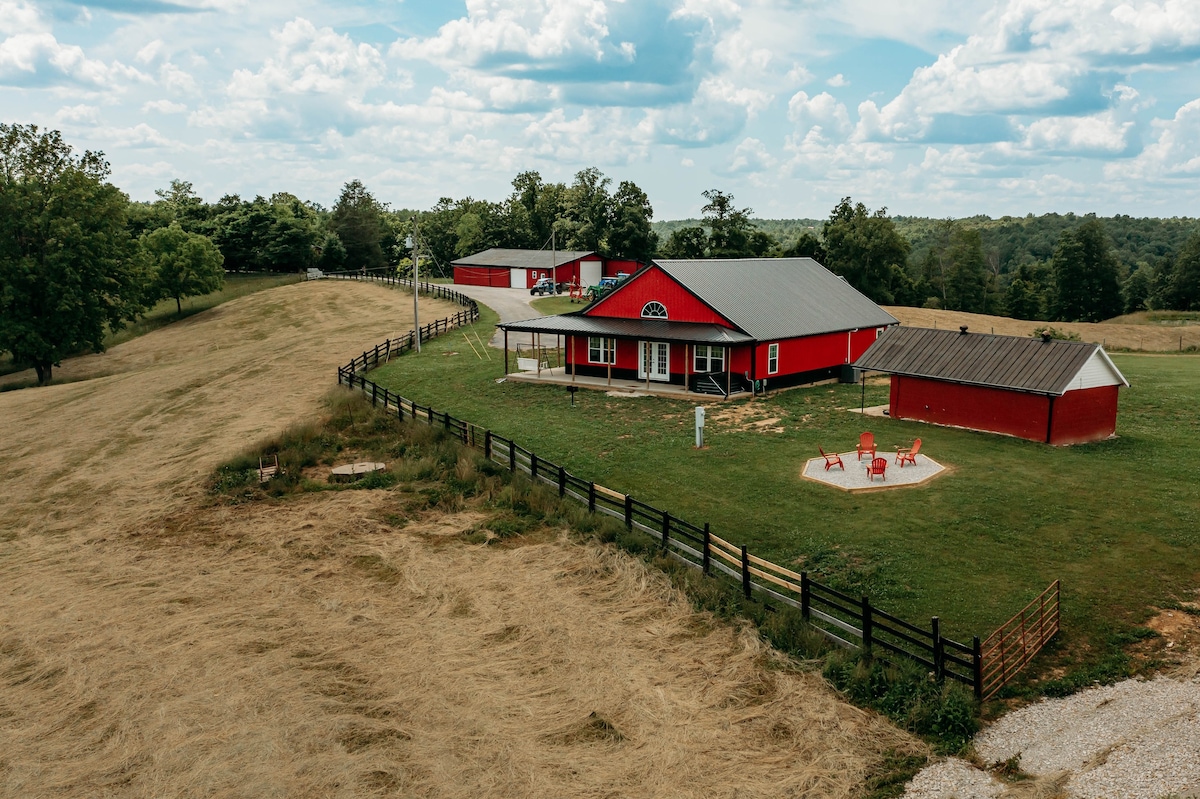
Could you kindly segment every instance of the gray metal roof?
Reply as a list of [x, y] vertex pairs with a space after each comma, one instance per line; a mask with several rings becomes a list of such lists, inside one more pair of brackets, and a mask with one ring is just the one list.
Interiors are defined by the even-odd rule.
[[583, 257], [596, 254], [592, 251], [563, 251], [492, 248], [476, 254], [452, 261], [451, 266], [479, 266], [513, 268], [550, 268], [566, 264]]
[[[1002, 388], [1031, 393], [1060, 396], [1068, 389], [1073, 379], [1100, 346], [1092, 343], [997, 335], [913, 327], [896, 327], [885, 331], [855, 363], [855, 367], [909, 376], [935, 379], [958, 383]], [[1108, 362], [1123, 384], [1128, 384], [1115, 366]]]
[[634, 339], [724, 345], [733, 345], [753, 342], [753, 337], [716, 324], [686, 323], [661, 320], [588, 317], [573, 313], [498, 324], [498, 328], [519, 332], [533, 332], [557, 334], [599, 336], [626, 339]]
[[[654, 260], [655, 264], [740, 329], [758, 341], [766, 341], [898, 324], [897, 320], [842, 279], [810, 258], [753, 258], [749, 259], [676, 260]], [[616, 293], [636, 283], [636, 276], [612, 293]]]

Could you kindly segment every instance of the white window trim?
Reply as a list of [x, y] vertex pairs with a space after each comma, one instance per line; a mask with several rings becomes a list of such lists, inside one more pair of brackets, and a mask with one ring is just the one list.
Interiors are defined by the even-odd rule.
[[[693, 354], [693, 370], [698, 373], [708, 373], [716, 370], [712, 368], [712, 362], [715, 360], [713, 352], [720, 353], [721, 371], [724, 371], [726, 367], [726, 359], [728, 355], [726, 348], [713, 345], [703, 345], [699, 344], [695, 346]], [[699, 367], [699, 363], [701, 359], [700, 349], [705, 347], [705, 354], [703, 357], [704, 368]]]
[[768, 346], [767, 371], [769, 375], [778, 373], [779, 369], [779, 343], [773, 343]]
[[[589, 337], [587, 342], [588, 350], [588, 363], [596, 364], [615, 365], [616, 361], [616, 339], [605, 337]], [[599, 346], [595, 348], [600, 352], [601, 360], [593, 359], [593, 349], [592, 344], [593, 340], [599, 342]]]
[[[661, 319], [665, 319], [669, 318], [665, 305], [658, 301], [653, 300], [646, 303], [641, 310], [641, 318]], [[662, 315], [653, 315], [647, 314], [647, 309], [655, 305], [662, 309]]]

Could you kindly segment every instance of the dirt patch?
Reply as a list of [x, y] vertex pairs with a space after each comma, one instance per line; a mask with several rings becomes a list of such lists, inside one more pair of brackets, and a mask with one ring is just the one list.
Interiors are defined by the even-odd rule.
[[709, 414], [710, 420], [728, 431], [783, 433], [785, 428], [780, 423], [789, 415], [787, 411], [772, 405], [768, 406], [762, 403], [752, 401], [725, 405], [718, 410]]
[[1035, 328], [1047, 324], [1061, 331], [1077, 334], [1082, 341], [1101, 344], [1108, 349], [1142, 350], [1156, 352], [1169, 352], [1200, 347], [1200, 324], [1178, 325], [1133, 324], [1124, 322], [1110, 323], [1096, 323], [1036, 322], [979, 314], [896, 306], [885, 308], [904, 325], [956, 330], [962, 325], [967, 325], [972, 332], [1019, 336], [1031, 336]]
[[[470, 545], [459, 536], [483, 522], [478, 507], [444, 517], [404, 512], [420, 487], [329, 492], [233, 505], [209, 504], [203, 487], [210, 470], [248, 445], [316, 414], [340, 364], [404, 324], [409, 297], [382, 287], [317, 281], [251, 295], [119, 347], [93, 361], [63, 365], [79, 376], [102, 360], [107, 377], [0, 395], [0, 481], [0, 738], [0, 794], [140, 796], [648, 796], [850, 796], [887, 750], [921, 753], [923, 747], [872, 715], [840, 702], [817, 675], [785, 666], [750, 633], [698, 617], [662, 577], [609, 549], [576, 545], [545, 529], [521, 546]], [[433, 319], [457, 308], [432, 302], [421, 313]]]

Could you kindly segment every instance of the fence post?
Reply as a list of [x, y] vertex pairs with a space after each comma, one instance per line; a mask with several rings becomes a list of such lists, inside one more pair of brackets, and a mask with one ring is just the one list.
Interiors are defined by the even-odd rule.
[[512, 440], [508, 440], [509, 464], [510, 472], [515, 474], [517, 470], [516, 461], [515, 445]]
[[810, 581], [806, 572], [801, 572], [801, 606], [802, 616], [807, 622], [810, 618], [810, 602], [811, 592]]
[[975, 636], [973, 639], [973, 673], [974, 691], [976, 699], [982, 699], [983, 690], [982, 679], [982, 662], [981, 643], [979, 637]]
[[490, 461], [492, 456], [492, 449], [491, 430], [486, 430], [484, 438], [484, 448], [485, 458]]
[[710, 526], [708, 522], [704, 523], [702, 553], [702, 573], [707, 576], [710, 571], [710, 553], [711, 539]]
[[632, 497], [626, 493], [625, 497], [624, 508], [624, 519], [627, 529], [632, 530]]
[[450, 421], [451, 423], [451, 418], [448, 412], [443, 413], [444, 418], [443, 423], [444, 421], [444, 429], [448, 431], [451, 426]]
[[942, 639], [940, 631], [940, 620], [938, 616], [933, 616], [931, 620], [931, 626], [933, 642], [933, 652], [934, 672], [935, 680], [940, 682], [944, 680], [944, 651]]
[[749, 563], [748, 550], [746, 545], [741, 545], [741, 568], [742, 586], [745, 599], [749, 600], [752, 598], [751, 591], [751, 577], [749, 569]]
[[532, 480], [536, 481], [537, 477], [537, 470], [538, 460], [537, 455], [531, 452], [530, 457], [530, 475]]
[[372, 382], [371, 385], [371, 401], [373, 406], [377, 406], [378, 394], [378, 385]]
[[385, 360], [390, 362], [390, 355], [391, 339], [389, 338], [386, 342], [386, 349]]
[[861, 606], [863, 629], [863, 652], [866, 657], [870, 659], [872, 644], [872, 632], [871, 605], [868, 597], [864, 596], [861, 601]]
[[377, 368], [380, 358], [380, 349], [378, 343], [374, 349], [374, 363]]
[[558, 485], [560, 498], [565, 496], [566, 480], [566, 471], [564, 467], [560, 465], [558, 468]]
[[588, 505], [588, 509], [590, 513], [595, 513], [596, 509], [596, 497], [595, 482], [589, 482]]
[[670, 535], [670, 514], [666, 511], [662, 511], [662, 548], [665, 554], [669, 547]]

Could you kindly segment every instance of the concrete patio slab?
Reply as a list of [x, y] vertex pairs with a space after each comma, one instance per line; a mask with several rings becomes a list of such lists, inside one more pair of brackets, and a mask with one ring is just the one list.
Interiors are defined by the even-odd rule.
[[877, 451], [877, 456], [887, 459], [888, 467], [883, 477], [868, 478], [866, 468], [867, 460], [858, 461], [856, 451], [839, 454], [845, 469], [835, 465], [826, 471], [824, 458], [818, 457], [807, 461], [801, 473], [802, 478], [853, 493], [912, 487], [923, 484], [947, 472], [946, 467], [922, 454], [917, 455], [915, 464], [908, 464], [902, 467], [896, 463], [896, 452]]

